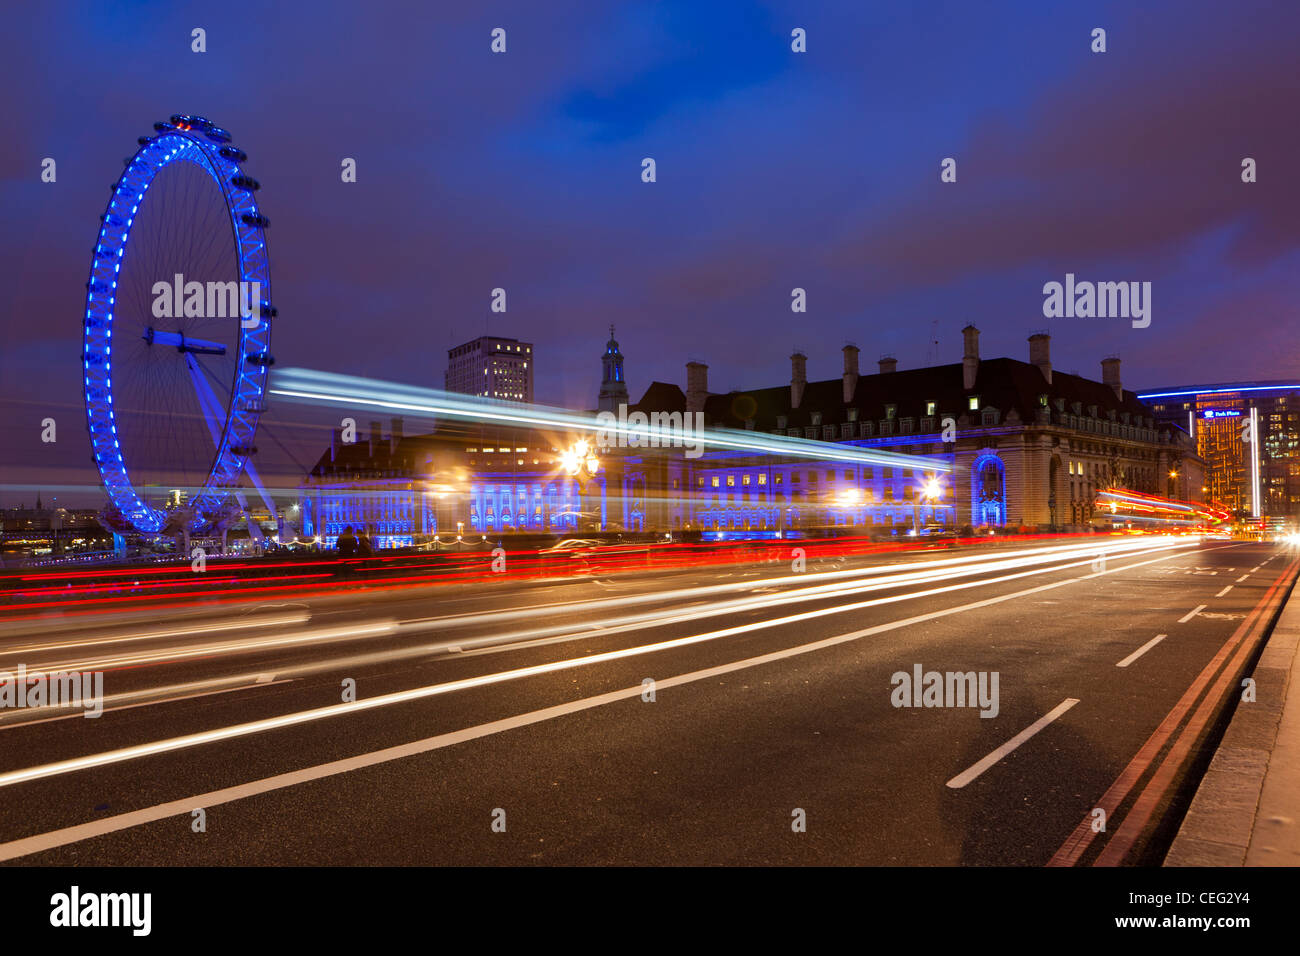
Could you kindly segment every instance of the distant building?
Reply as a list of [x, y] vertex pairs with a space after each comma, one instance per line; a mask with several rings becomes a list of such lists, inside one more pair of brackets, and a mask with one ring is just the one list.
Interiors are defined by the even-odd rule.
[[844, 347], [842, 377], [809, 383], [805, 355], [792, 355], [790, 384], [718, 395], [707, 392], [707, 365], [688, 363], [686, 392], [671, 384], [654, 382], [636, 408], [645, 411], [704, 411], [707, 426], [749, 430], [921, 456], [952, 466], [951, 475], [939, 475], [938, 469], [885, 467], [709, 452], [689, 464], [687, 501], [671, 507], [670, 526], [751, 533], [845, 525], [887, 529], [915, 525], [1086, 528], [1092, 523], [1098, 491], [1119, 487], [1160, 496], [1202, 501], [1202, 463], [1190, 441], [1121, 386], [1119, 358], [1103, 359], [1101, 382], [1052, 369], [1048, 334], [1029, 336], [1029, 361], [980, 358], [978, 329], [964, 328], [962, 363], [899, 371], [893, 357], [882, 357], [877, 375], [861, 375], [856, 346]]
[[[322, 455], [299, 488], [303, 535], [320, 536], [323, 547], [332, 548], [345, 527], [368, 534], [375, 549], [420, 546], [439, 534], [446, 543], [461, 535], [512, 532], [564, 532], [601, 521], [600, 504], [583, 503], [583, 488], [558, 470], [559, 451], [551, 437], [535, 430], [493, 426], [467, 428], [450, 425], [426, 435], [404, 436], [402, 419], [394, 418], [386, 437], [379, 421], [372, 421], [367, 438], [344, 444], [341, 429], [335, 429], [331, 447]], [[585, 492], [602, 500], [604, 482], [597, 480]], [[584, 522], [584, 507], [591, 511]]]
[[491, 398], [504, 401], [532, 403], [534, 399], [534, 378], [532, 344], [501, 336], [483, 336], [448, 351], [448, 365], [445, 376], [445, 391]]
[[23, 506], [0, 510], [0, 565], [6, 554], [42, 555], [50, 552], [61, 553], [67, 550], [82, 550], [100, 546], [112, 536], [100, 524], [97, 511], [93, 509], [67, 509], [54, 505], [46, 507], [38, 494], [34, 508]]
[[[683, 422], [702, 412], [706, 427], [761, 432], [860, 449], [886, 450], [916, 456], [915, 465], [895, 466], [704, 447], [691, 457], [680, 447], [615, 447], [601, 450], [598, 474], [581, 485], [560, 469], [561, 452], [584, 435], [537, 428], [446, 424], [430, 435], [405, 438], [398, 418], [386, 439], [374, 421], [368, 440], [343, 446], [339, 431], [302, 486], [304, 531], [330, 547], [345, 526], [366, 530], [380, 548], [426, 543], [431, 536], [465, 534], [684, 531], [710, 537], [815, 536], [837, 528], [894, 533], [936, 527], [1085, 529], [1092, 526], [1099, 492], [1114, 488], [1202, 502], [1202, 461], [1184, 430], [1162, 421], [1121, 383], [1119, 358], [1103, 359], [1101, 382], [1057, 371], [1051, 367], [1049, 335], [1029, 336], [1029, 361], [980, 358], [978, 329], [963, 329], [962, 362], [901, 371], [892, 357], [881, 358], [877, 374], [860, 374], [857, 347], [844, 347], [842, 377], [809, 382], [805, 355], [792, 355], [790, 384], [719, 394], [709, 393], [707, 365], [688, 362], [686, 387], [654, 381], [627, 413]], [[601, 410], [626, 401], [623, 355], [612, 336], [602, 357]]]
[[[1270, 381], [1159, 388], [1140, 393], [1139, 398], [1151, 405], [1158, 419], [1189, 434], [1206, 465], [1206, 496], [1235, 512], [1253, 514], [1258, 486], [1259, 515], [1293, 523], [1300, 520], [1300, 384], [1284, 381]], [[1260, 436], [1257, 443], [1246, 442], [1252, 417]]]
[[624, 373], [624, 360], [614, 336], [614, 326], [610, 325], [610, 337], [602, 357], [602, 380], [598, 398], [598, 411], [617, 411], [618, 407], [629, 403], [629, 396]]

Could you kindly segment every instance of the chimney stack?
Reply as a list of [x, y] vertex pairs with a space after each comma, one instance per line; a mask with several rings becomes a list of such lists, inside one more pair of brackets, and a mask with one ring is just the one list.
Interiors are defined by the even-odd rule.
[[331, 463], [336, 462], [339, 448], [341, 443], [342, 427], [333, 427], [331, 436], [330, 457]]
[[843, 399], [846, 404], [850, 403], [853, 399], [859, 377], [859, 350], [855, 345], [847, 344], [843, 347], [844, 370], [843, 375]]
[[705, 363], [691, 361], [687, 363], [686, 412], [691, 413], [703, 411], [708, 392], [707, 375], [708, 367]]
[[390, 447], [390, 454], [396, 455], [398, 445], [403, 437], [403, 427], [404, 423], [402, 417], [391, 417], [391, 424]]
[[1052, 384], [1052, 370], [1050, 358], [1050, 335], [1045, 332], [1037, 332], [1028, 337], [1030, 348], [1030, 363], [1037, 367], [1042, 373], [1048, 385]]
[[1123, 390], [1121, 380], [1121, 363], [1119, 355], [1111, 355], [1101, 361], [1103, 383], [1111, 387], [1117, 398], [1122, 401], [1123, 397]]
[[807, 380], [806, 375], [806, 356], [797, 350], [791, 357], [792, 376], [791, 381], [791, 407], [796, 409], [800, 406]]
[[880, 357], [879, 362], [879, 374], [885, 374], [892, 373], [897, 370], [897, 361], [895, 357], [891, 355], [885, 354]]
[[974, 389], [979, 365], [979, 330], [971, 324], [963, 329], [964, 348], [963, 365], [963, 389], [968, 390]]
[[369, 455], [372, 459], [375, 456], [381, 440], [381, 422], [378, 420], [370, 420], [369, 448]]

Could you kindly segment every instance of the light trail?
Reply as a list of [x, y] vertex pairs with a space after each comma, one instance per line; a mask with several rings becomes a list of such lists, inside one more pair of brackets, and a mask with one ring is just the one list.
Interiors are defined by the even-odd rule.
[[[618, 435], [639, 441], [661, 440], [660, 448], [683, 435], [670, 429], [651, 426], [632, 427], [552, 407], [536, 405], [520, 406], [498, 401], [391, 382], [297, 368], [274, 370], [269, 393], [295, 401], [351, 407], [359, 406], [417, 413], [433, 418], [450, 418], [485, 423], [522, 425]], [[714, 429], [689, 434], [689, 441], [716, 449], [755, 452], [799, 459], [815, 459], [921, 469], [950, 474], [954, 465], [938, 457], [923, 457], [755, 432]]]
[[[572, 615], [606, 612], [620, 607], [685, 601], [760, 588], [800, 585], [792, 591], [695, 606], [686, 614], [674, 608], [604, 619], [605, 634], [641, 626], [656, 626], [833, 597], [839, 594], [880, 590], [927, 582], [942, 576], [963, 577], [1105, 553], [1115, 555], [1151, 547], [1148, 541], [1125, 541], [1085, 547], [1081, 542], [1006, 553], [981, 554], [837, 571], [803, 573], [576, 602], [542, 604], [520, 609], [410, 619], [393, 623], [390, 633], [486, 626], [555, 615], [558, 609]], [[200, 632], [303, 624], [311, 617], [306, 611], [274, 616], [239, 618], [76, 641], [59, 641], [0, 650], [0, 659], [88, 647], [183, 636]], [[157, 663], [196, 656], [241, 653], [309, 642], [311, 637], [295, 633], [248, 640], [209, 643], [128, 656], [103, 657], [45, 665], [45, 670], [90, 670]], [[418, 649], [424, 654], [455, 646], [466, 648], [533, 640], [570, 632], [575, 625], [562, 623], [485, 638], [454, 641]], [[332, 642], [349, 636], [347, 626], [306, 633]], [[377, 636], [359, 624], [352, 627], [356, 640]], [[1175, 539], [1164, 547], [1189, 546], [1188, 539]], [[873, 583], [863, 583], [863, 579], [881, 578]]]
[[397, 628], [397, 623], [390, 620], [356, 624], [327, 628], [317, 628], [288, 635], [279, 635], [249, 640], [191, 645], [183, 647], [171, 646], [150, 652], [43, 664], [36, 668], [27, 668], [26, 675], [28, 680], [53, 674], [74, 671], [98, 671], [145, 665], [155, 663], [168, 663], [198, 657], [213, 657], [225, 654], [241, 654], [308, 643], [315, 645], [344, 640], [364, 639], [391, 635]]
[[[256, 734], [471, 689], [664, 651], [864, 608], [1052, 572], [1090, 563], [1091, 558], [1071, 564], [1022, 571], [987, 581], [950, 585], [922, 592], [877, 599], [834, 608], [822, 609], [658, 642], [525, 667], [377, 696], [132, 746], [0, 774], [0, 788], [8, 786]], [[1067, 580], [990, 598], [962, 608], [942, 610], [919, 616], [918, 620], [939, 617], [971, 607], [993, 604], [1073, 583]], [[780, 652], [779, 657], [845, 641], [897, 625], [884, 624]], [[1172, 550], [1176, 545], [1162, 545], [1143, 552], [1129, 553], [1134, 557], [1151, 552]], [[1125, 568], [1113, 568], [1085, 575], [1085, 579], [1116, 573]]]
[[106, 636], [90, 640], [60, 641], [52, 643], [0, 647], [0, 659], [41, 650], [67, 650], [78, 647], [86, 647], [184, 636], [215, 631], [248, 629], [262, 627], [286, 626], [305, 623], [310, 619], [310, 614], [305, 611], [292, 613], [253, 617], [197, 622], [180, 627], [161, 627], [142, 632]]

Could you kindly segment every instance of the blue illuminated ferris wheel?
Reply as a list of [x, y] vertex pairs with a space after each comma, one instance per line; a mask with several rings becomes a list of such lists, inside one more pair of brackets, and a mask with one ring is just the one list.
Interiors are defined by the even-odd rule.
[[94, 249], [84, 315], [83, 379], [87, 421], [95, 463], [109, 499], [108, 517], [119, 529], [150, 533], [209, 527], [231, 511], [231, 495], [246, 470], [257, 480], [251, 460], [270, 365], [271, 289], [265, 231], [270, 222], [259, 211], [256, 194], [261, 185], [241, 170], [247, 154], [230, 144], [231, 134], [201, 117], [178, 114], [154, 125], [155, 136], [138, 138], [139, 147], [114, 185]]

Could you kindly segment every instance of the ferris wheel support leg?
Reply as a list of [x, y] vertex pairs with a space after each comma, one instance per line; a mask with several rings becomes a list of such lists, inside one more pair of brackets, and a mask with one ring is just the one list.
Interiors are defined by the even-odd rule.
[[[224, 422], [224, 409], [204, 376], [201, 368], [192, 355], [186, 355], [186, 361], [203, 416], [215, 445], [219, 445], [221, 432]], [[274, 504], [266, 490], [252, 461], [245, 457], [244, 468], [268, 510], [273, 516], [277, 513]], [[247, 505], [245, 497], [236, 491], [236, 498], [247, 513]], [[260, 540], [261, 535], [253, 530], [250, 523], [250, 533]]]

